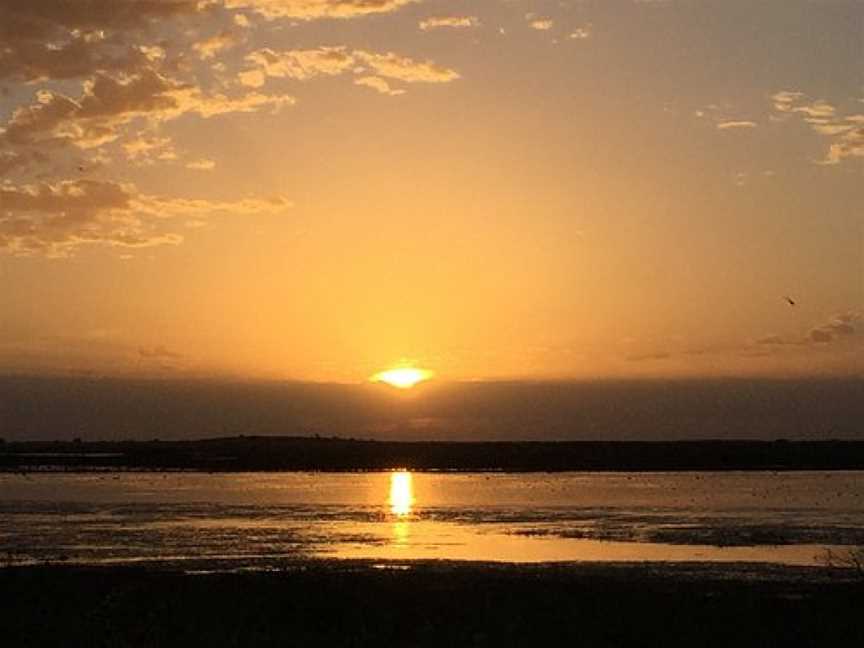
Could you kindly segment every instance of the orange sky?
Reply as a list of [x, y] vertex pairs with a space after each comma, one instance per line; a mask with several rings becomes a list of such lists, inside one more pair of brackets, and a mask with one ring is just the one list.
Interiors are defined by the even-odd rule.
[[864, 44], [859, 2], [623, 0], [573, 2], [354, 0], [92, 0], [86, 3], [28, 3], [0, 0], [0, 303], [0, 372], [258, 377], [353, 382], [396, 364], [418, 364], [446, 379], [862, 373], [864, 278]]

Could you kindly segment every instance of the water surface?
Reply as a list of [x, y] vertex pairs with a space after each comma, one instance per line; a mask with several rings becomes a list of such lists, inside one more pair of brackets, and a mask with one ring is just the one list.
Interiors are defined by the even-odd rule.
[[814, 566], [826, 548], [864, 544], [864, 473], [849, 472], [454, 474], [394, 472], [370, 473], [105, 473], [0, 475], [0, 559], [6, 562], [61, 561], [92, 563], [206, 560], [230, 565], [263, 567], [290, 559], [317, 557], [395, 560], [434, 559], [522, 562], [573, 561], [661, 561], [756, 562]]

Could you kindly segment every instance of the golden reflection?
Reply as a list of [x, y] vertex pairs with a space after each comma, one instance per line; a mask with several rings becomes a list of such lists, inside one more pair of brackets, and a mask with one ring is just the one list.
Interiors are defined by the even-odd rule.
[[408, 544], [410, 527], [409, 521], [401, 520], [393, 523], [393, 544], [398, 545], [404, 545]]
[[392, 472], [390, 478], [390, 490], [389, 501], [391, 512], [400, 517], [409, 515], [412, 511], [414, 500], [412, 474], [404, 470]]

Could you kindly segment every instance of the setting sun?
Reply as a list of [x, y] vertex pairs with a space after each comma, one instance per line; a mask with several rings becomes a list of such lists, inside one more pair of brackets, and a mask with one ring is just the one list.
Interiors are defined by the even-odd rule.
[[421, 382], [427, 380], [432, 377], [433, 372], [421, 369], [409, 367], [404, 367], [383, 371], [376, 374], [372, 377], [372, 382], [383, 382], [394, 387], [401, 389], [408, 389]]

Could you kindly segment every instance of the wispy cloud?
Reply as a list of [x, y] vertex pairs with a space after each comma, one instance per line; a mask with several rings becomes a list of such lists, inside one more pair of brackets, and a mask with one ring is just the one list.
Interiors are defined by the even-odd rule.
[[862, 320], [861, 313], [847, 312], [835, 316], [829, 321], [810, 330], [808, 337], [809, 341], [819, 344], [825, 344], [833, 342], [846, 337], [854, 335], [859, 332], [859, 326]]
[[400, 89], [393, 89], [386, 80], [380, 77], [372, 76], [362, 76], [364, 77], [359, 77], [354, 80], [355, 84], [371, 88], [382, 94], [393, 96], [404, 94], [405, 91]]
[[193, 49], [202, 60], [207, 60], [212, 59], [219, 53], [225, 50], [235, 47], [238, 43], [238, 38], [233, 32], [225, 30], [215, 35], [193, 44]]
[[152, 164], [157, 161], [176, 160], [177, 156], [172, 140], [168, 137], [159, 136], [147, 133], [140, 133], [137, 137], [127, 140], [122, 146], [127, 158], [127, 159], [144, 164]]
[[[378, 53], [361, 50], [349, 50], [343, 46], [325, 47], [308, 50], [291, 50], [279, 52], [269, 49], [255, 51], [246, 57], [248, 68], [239, 75], [240, 83], [247, 86], [256, 87], [263, 86], [267, 78], [288, 78], [303, 81], [319, 76], [334, 76], [351, 73], [367, 79], [374, 77], [411, 83], [445, 83], [461, 78], [457, 71], [436, 64], [431, 61], [419, 61], [390, 52]], [[377, 82], [364, 81], [359, 85], [368, 85], [380, 90], [383, 86]]]
[[224, 0], [225, 6], [230, 9], [244, 9], [258, 14], [267, 19], [290, 18], [298, 20], [312, 20], [325, 18], [336, 19], [347, 19], [376, 14], [388, 13], [393, 12], [418, 0]]
[[139, 348], [138, 353], [141, 358], [148, 359], [180, 359], [184, 356], [181, 353], [173, 351], [162, 345], [157, 345], [152, 347], [143, 347]]
[[[288, 201], [253, 198], [225, 202], [183, 197], [169, 198], [141, 191], [121, 177], [138, 167], [171, 164], [178, 170], [213, 171], [217, 161], [180, 147], [182, 129], [171, 122], [255, 113], [276, 113], [296, 102], [285, 90], [268, 94], [259, 89], [272, 77], [303, 81], [322, 76], [351, 75], [355, 84], [392, 96], [406, 92], [395, 84], [444, 83], [460, 78], [455, 70], [399, 54], [323, 46], [284, 51], [261, 48], [245, 51], [256, 27], [282, 22], [362, 18], [397, 11], [415, 0], [90, 0], [78, 2], [30, 3], [0, 0], [0, 80], [20, 83], [15, 103], [0, 121], [0, 251], [17, 255], [71, 256], [85, 244], [129, 248], [179, 244], [184, 238], [176, 221], [199, 222], [214, 212], [249, 214], [286, 209]], [[445, 16], [425, 20], [425, 29], [475, 27], [479, 22], [475, 16]], [[26, 83], [33, 86], [31, 99], [19, 100]], [[4, 87], [4, 101], [11, 95]]]
[[344, 47], [322, 47], [308, 50], [294, 50], [278, 52], [271, 49], [261, 49], [253, 52], [245, 57], [250, 68], [240, 74], [240, 80], [243, 85], [254, 87], [261, 87], [268, 77], [281, 78], [289, 78], [303, 81], [319, 76], [335, 76], [348, 71], [356, 65], [355, 57]]
[[193, 15], [203, 10], [200, 0], [89, 0], [85, 2], [19, 2], [8, 0], [0, 3], [0, 41], [3, 45], [0, 61], [0, 78], [30, 81], [45, 79], [68, 79], [87, 76], [99, 70], [107, 72], [130, 71], [148, 63], [150, 58], [146, 49], [134, 39], [111, 38], [112, 35], [140, 34], [155, 22]]
[[380, 76], [411, 83], [417, 82], [434, 83], [446, 83], [460, 78], [459, 72], [439, 65], [431, 61], [418, 61], [390, 52], [382, 54], [363, 51], [357, 51], [354, 56], [358, 61], [372, 69]]
[[723, 121], [717, 124], [717, 128], [721, 130], [734, 129], [749, 129], [757, 127], [757, 122], [746, 120], [732, 120], [730, 121]]
[[784, 347], [800, 347], [817, 346], [821, 347], [861, 334], [861, 325], [864, 319], [861, 313], [853, 311], [847, 311], [833, 316], [827, 321], [810, 328], [806, 335], [787, 337], [775, 334], [770, 334], [754, 340], [754, 344], [758, 346], [779, 348]]
[[551, 29], [554, 25], [554, 21], [550, 19], [533, 19], [529, 21], [530, 27], [535, 30], [543, 31], [547, 31]]
[[752, 129], [758, 127], [758, 122], [741, 116], [739, 111], [735, 110], [732, 106], [725, 104], [721, 105], [714, 103], [703, 107], [695, 111], [695, 116], [713, 124], [718, 130], [741, 130]]
[[195, 170], [208, 171], [213, 170], [216, 166], [216, 161], [209, 159], [199, 159], [188, 162], [185, 164], [186, 168]]
[[83, 149], [94, 148], [118, 139], [123, 133], [121, 127], [139, 118], [146, 118], [152, 123], [172, 120], [189, 113], [205, 118], [232, 113], [254, 112], [265, 109], [275, 110], [294, 103], [293, 97], [284, 95], [268, 96], [255, 92], [229, 96], [222, 94], [206, 94], [197, 88], [166, 77], [151, 69], [146, 69], [131, 77], [117, 78], [102, 74], [84, 83], [83, 95], [76, 98], [46, 90], [38, 91], [34, 104], [16, 109], [0, 134], [0, 141], [12, 147], [71, 145]]
[[453, 29], [464, 29], [478, 27], [480, 23], [476, 16], [444, 16], [442, 17], [432, 17], [421, 20], [418, 24], [419, 28], [424, 31], [436, 30], [444, 28]]
[[775, 112], [781, 116], [798, 116], [815, 132], [830, 139], [827, 150], [820, 163], [830, 165], [835, 165], [852, 158], [864, 158], [864, 114], [840, 114], [836, 107], [824, 100], [811, 100], [802, 92], [784, 90], [774, 94], [771, 98]]
[[166, 197], [140, 193], [133, 185], [93, 180], [76, 180], [53, 183], [39, 183], [20, 185], [0, 184], [0, 202], [4, 209], [0, 222], [0, 250], [19, 255], [69, 256], [83, 245], [99, 244], [115, 247], [136, 248], [179, 244], [184, 238], [171, 227], [172, 221], [190, 217], [205, 217], [217, 213], [244, 215], [283, 211], [291, 206], [285, 199], [222, 201]]
[[636, 353], [627, 355], [625, 359], [630, 362], [662, 361], [671, 358], [671, 354], [667, 352], [648, 352], [646, 353]]

